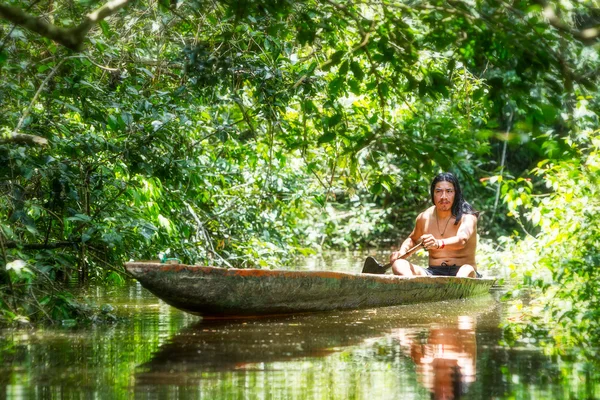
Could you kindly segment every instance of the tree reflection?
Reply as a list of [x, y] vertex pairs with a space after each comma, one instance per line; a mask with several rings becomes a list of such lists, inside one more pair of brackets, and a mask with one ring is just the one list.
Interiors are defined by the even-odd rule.
[[[393, 393], [403, 397], [422, 398], [426, 388], [433, 398], [442, 399], [459, 398], [475, 380], [475, 366], [476, 350], [475, 331], [485, 320], [484, 315], [489, 316], [489, 324], [497, 330], [498, 319], [495, 313], [498, 304], [491, 296], [472, 299], [348, 312], [320, 313], [283, 317], [240, 320], [202, 320], [182, 330], [163, 344], [150, 360], [138, 366], [135, 379], [137, 390], [162, 390], [167, 386], [195, 386], [208, 396], [215, 382], [238, 382], [269, 380], [269, 385], [262, 387], [254, 386], [255, 394], [268, 396], [279, 390], [287, 390], [289, 382], [293, 381], [299, 395], [309, 397], [327, 387], [333, 398], [344, 398], [343, 393], [381, 391], [382, 397], [391, 398]], [[333, 383], [328, 380], [334, 374], [336, 378]], [[418, 366], [415, 370], [411, 368], [413, 362]]]
[[452, 326], [447, 325], [441, 326], [433, 325], [426, 331], [415, 335], [414, 330], [404, 329], [397, 329], [393, 331], [405, 353], [410, 355], [416, 365], [419, 380], [430, 392], [433, 399], [457, 399], [467, 392], [468, 386], [475, 381], [476, 371], [476, 349], [475, 322], [473, 318], [468, 316], [459, 316], [456, 325]]

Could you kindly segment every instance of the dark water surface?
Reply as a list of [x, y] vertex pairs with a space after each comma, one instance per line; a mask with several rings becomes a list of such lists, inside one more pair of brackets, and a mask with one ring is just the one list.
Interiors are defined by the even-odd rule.
[[[133, 398], [164, 399], [170, 398], [193, 399], [435, 399], [449, 398], [496, 399], [599, 398], [600, 387], [581, 366], [546, 356], [533, 347], [512, 349], [501, 345], [502, 331], [498, 326], [506, 315], [506, 305], [499, 302], [500, 292], [472, 299], [356, 311], [298, 315], [286, 317], [238, 320], [202, 320], [166, 305], [135, 283], [123, 288], [93, 290], [88, 294], [99, 304], [110, 303], [126, 322], [87, 328], [57, 328], [38, 330], [10, 330], [0, 332], [0, 398], [122, 399]], [[361, 268], [351, 255], [345, 263], [330, 260], [308, 261], [306, 268], [322, 268], [319, 263], [327, 263], [337, 270]]]

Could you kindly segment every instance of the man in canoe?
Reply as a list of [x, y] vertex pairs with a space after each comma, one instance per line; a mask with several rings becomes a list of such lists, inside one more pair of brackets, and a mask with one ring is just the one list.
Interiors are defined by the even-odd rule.
[[[477, 244], [477, 219], [479, 214], [470, 204], [465, 201], [457, 178], [452, 173], [440, 173], [432, 181], [430, 191], [433, 205], [418, 215], [413, 231], [401, 244], [399, 251], [393, 252], [390, 257], [393, 273], [397, 275], [410, 276], [429, 276], [433, 275], [467, 277], [479, 277], [477, 270], [475, 257]], [[411, 253], [409, 250], [420, 244], [429, 252], [429, 268], [424, 268], [413, 264], [407, 260]]]

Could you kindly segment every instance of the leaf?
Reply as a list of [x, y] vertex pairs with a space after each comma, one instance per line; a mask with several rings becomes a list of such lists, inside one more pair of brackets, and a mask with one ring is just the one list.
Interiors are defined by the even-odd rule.
[[329, 62], [325, 64], [322, 68], [324, 70], [328, 70], [333, 66], [339, 64], [342, 58], [345, 54], [346, 52], [342, 50], [337, 51], [331, 55]]
[[102, 88], [95, 83], [91, 83], [85, 80], [81, 80], [80, 82], [79, 80], [79, 85], [93, 89], [93, 90], [98, 92], [103, 93], [105, 92]]
[[336, 113], [328, 119], [327, 124], [330, 128], [333, 127], [341, 122], [342, 118], [342, 115], [338, 113]]
[[335, 131], [329, 131], [320, 136], [317, 143], [322, 144], [327, 143], [332, 141], [336, 138], [336, 134]]
[[141, 67], [136, 68], [136, 69], [143, 72], [151, 78], [154, 78], [154, 74], [149, 70], [147, 68]]
[[345, 78], [348, 72], [349, 67], [348, 62], [346, 59], [341, 65], [338, 72], [338, 76], [341, 78]]
[[33, 223], [29, 224], [30, 223], [26, 223], [26, 226], [25, 226], [27, 230], [28, 231], [32, 234], [34, 235], [38, 235], [39, 233], [39, 232]]
[[424, 81], [426, 80], [421, 80], [418, 84], [418, 92], [420, 97], [424, 97], [427, 95], [428, 91], [428, 87], [426, 82]]
[[158, 230], [158, 229], [151, 224], [147, 223], [144, 223], [141, 227], [140, 232], [143, 237], [147, 240], [150, 240], [155, 235]]
[[13, 261], [6, 264], [6, 270], [12, 270], [16, 272], [16, 273], [20, 273], [22, 269], [26, 266], [27, 263], [22, 260], [18, 259]]
[[104, 20], [103, 20], [98, 23], [102, 30], [103, 34], [106, 38], [110, 38], [112, 35], [110, 31], [110, 27], [108, 23]]
[[89, 222], [92, 220], [90, 216], [82, 214], [75, 214], [74, 216], [66, 218], [68, 221], [72, 221]]
[[310, 114], [311, 113], [318, 113], [318, 109], [314, 102], [311, 100], [309, 100], [302, 103], [302, 104], [304, 111], [305, 112]]
[[102, 240], [106, 243], [111, 247], [113, 247], [117, 243], [121, 243], [122, 241], [122, 236], [113, 231], [106, 233], [102, 235]]
[[54, 102], [56, 103], [64, 106], [79, 114], [82, 114], [82, 111], [78, 108], [72, 105], [57, 99], [53, 99]]
[[351, 79], [347, 82], [348, 84], [351, 92], [356, 95], [360, 95], [361, 93], [361, 89], [360, 84], [357, 80], [353, 79]]
[[455, 59], [451, 59], [448, 63], [447, 68], [448, 73], [451, 74], [452, 74], [456, 66], [456, 61]]
[[370, 190], [372, 194], [377, 195], [381, 194], [383, 189], [383, 188], [381, 183], [375, 183], [375, 184], [371, 186]]
[[170, 220], [162, 215], [160, 213], [158, 216], [158, 219], [160, 226], [168, 230], [169, 232], [172, 228], [172, 225]]
[[538, 4], [534, 4], [527, 7], [525, 12], [528, 14], [536, 14], [541, 12], [542, 10], [542, 5]]
[[1, 224], [0, 225], [0, 230], [3, 231], [4, 235], [6, 235], [7, 238], [11, 239], [14, 237], [14, 233], [10, 226], [9, 225]]
[[333, 96], [337, 96], [345, 80], [345, 77], [340, 77], [338, 76], [330, 82], [328, 87], [330, 91]]
[[337, 50], [331, 57], [332, 62], [335, 66], [336, 65], [340, 62], [342, 58], [346, 53], [344, 50]]
[[382, 95], [382, 96], [387, 97], [389, 94], [389, 84], [388, 86], [387, 82], [383, 82], [380, 86], [381, 91]]
[[133, 117], [131, 113], [125, 111], [121, 113], [121, 118], [124, 124], [127, 126], [131, 125], [131, 124], [133, 121]]
[[445, 98], [449, 96], [448, 88], [447, 87], [451, 85], [451, 83], [445, 74], [443, 74], [437, 71], [432, 71], [429, 75], [432, 83], [430, 88], [442, 94]]
[[352, 61], [350, 65], [350, 68], [355, 78], [358, 82], [362, 81], [364, 77], [364, 73], [360, 65], [357, 61]]
[[321, 207], [325, 205], [325, 196], [323, 195], [316, 195], [313, 197], [313, 201], [318, 205], [321, 206]]

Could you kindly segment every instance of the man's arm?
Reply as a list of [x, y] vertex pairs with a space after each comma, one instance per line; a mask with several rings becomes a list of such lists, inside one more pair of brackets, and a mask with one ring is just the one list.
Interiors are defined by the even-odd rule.
[[404, 253], [416, 245], [416, 242], [412, 239], [412, 235], [411, 235], [403, 241], [399, 248], [398, 253], [402, 254]]
[[[390, 262], [392, 262], [399, 258], [403, 254], [416, 245], [419, 241], [421, 235], [424, 230], [424, 223], [423, 214], [421, 213], [417, 218], [415, 223], [415, 227], [411, 233], [402, 243], [398, 251], [391, 254], [390, 258]], [[411, 255], [408, 253], [407, 257]]]
[[464, 248], [473, 235], [477, 232], [477, 217], [471, 214], [464, 214], [461, 223], [456, 235], [445, 239], [437, 239], [438, 247], [442, 247], [442, 242], [445, 249], [446, 248], [454, 250], [458, 250]]

